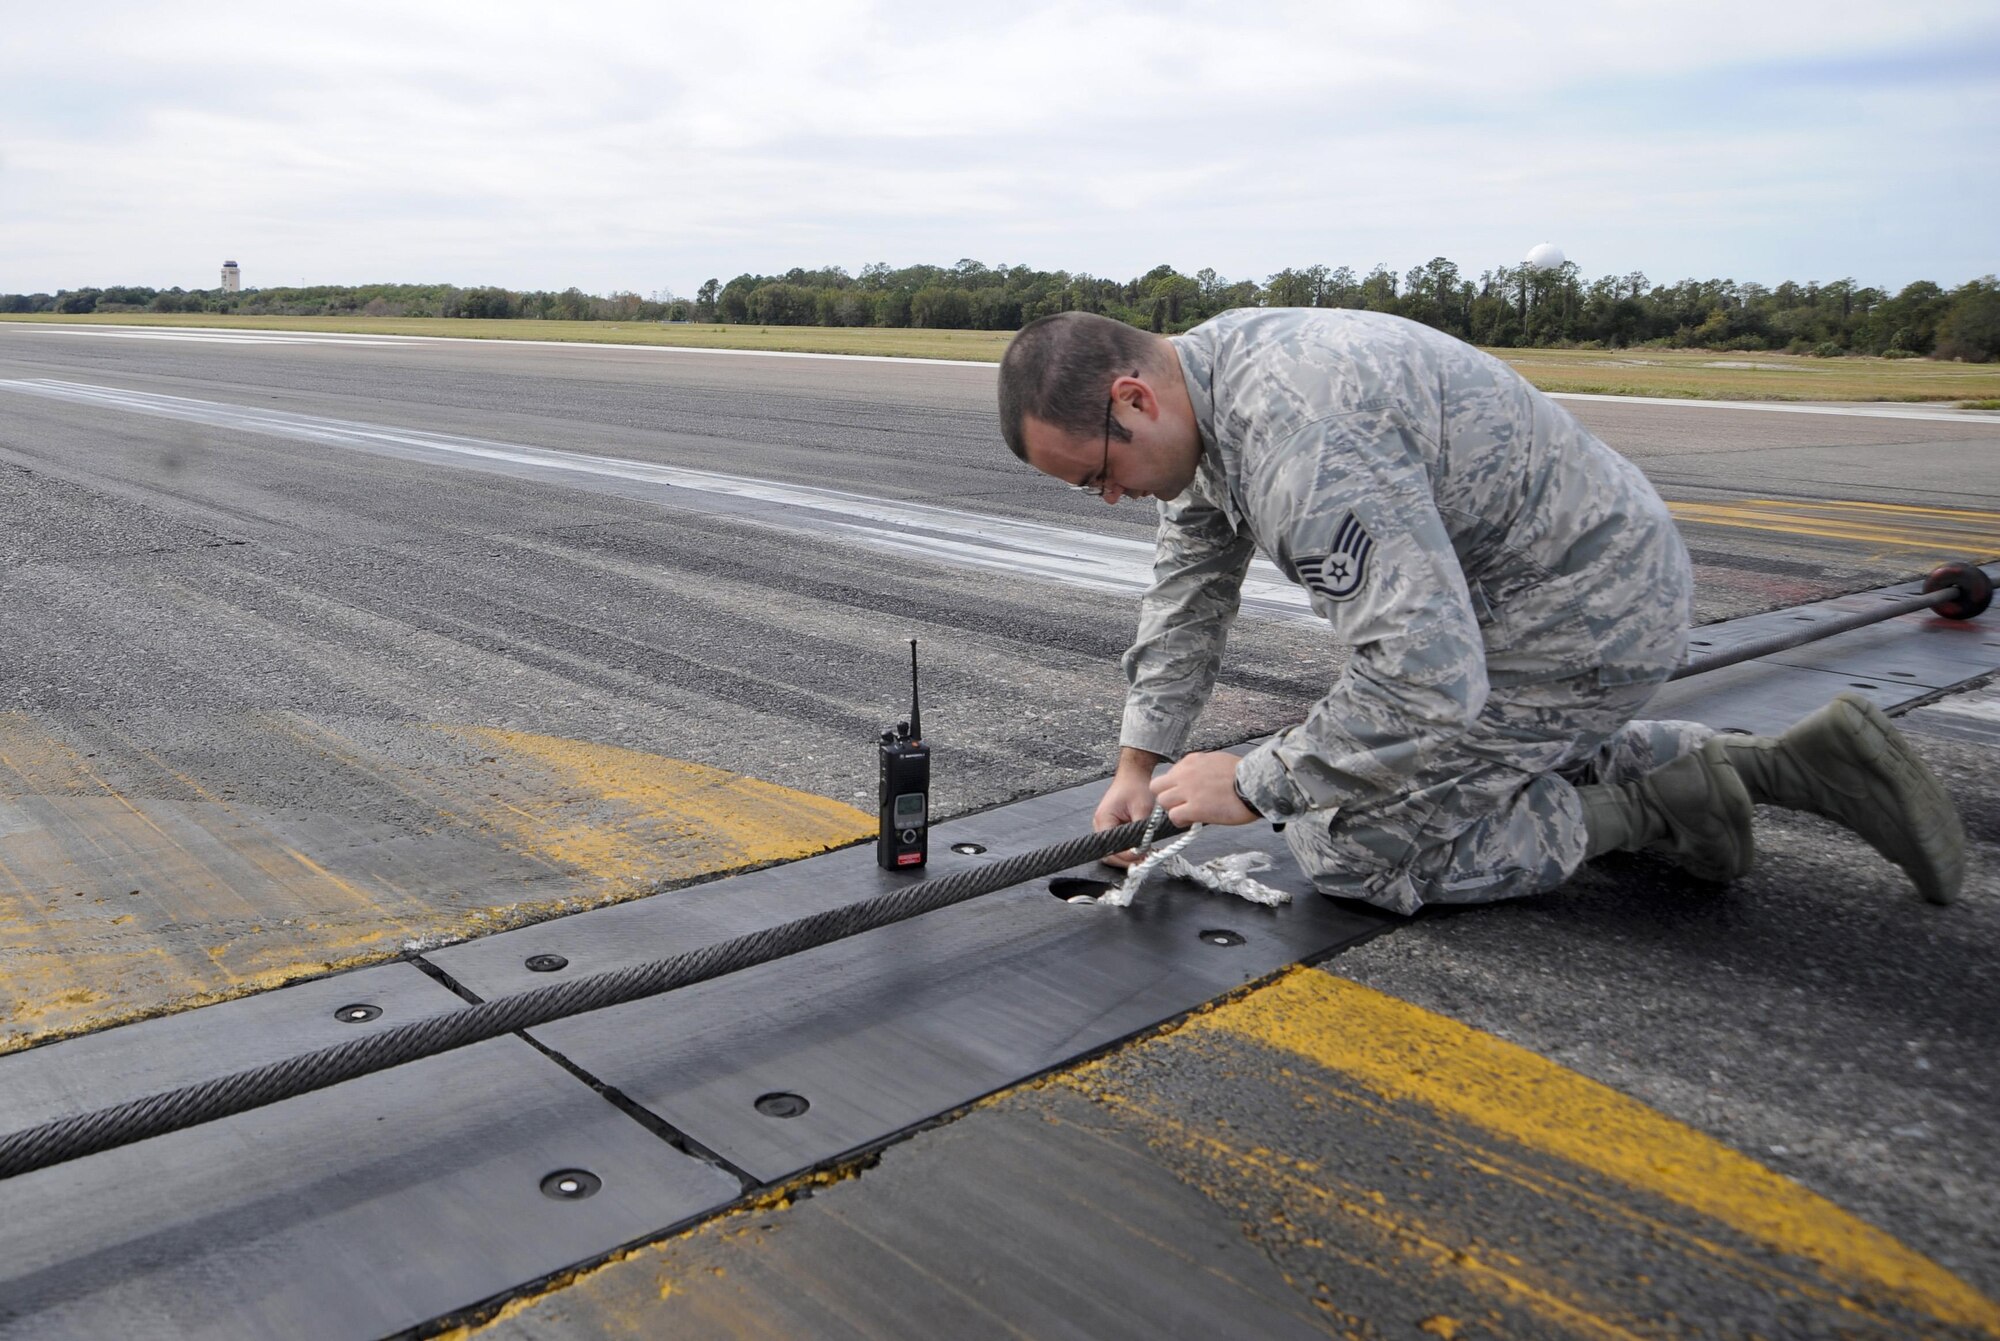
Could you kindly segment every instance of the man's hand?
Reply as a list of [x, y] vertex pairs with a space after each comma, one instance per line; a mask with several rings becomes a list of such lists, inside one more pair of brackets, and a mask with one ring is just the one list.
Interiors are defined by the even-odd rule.
[[[1148, 818], [1154, 805], [1151, 783], [1152, 772], [1163, 759], [1149, 752], [1126, 747], [1122, 749], [1116, 772], [1093, 817], [1093, 831], [1101, 831]], [[1138, 858], [1134, 849], [1101, 858], [1104, 863], [1116, 867], [1129, 867]]]
[[1254, 821], [1259, 816], [1239, 798], [1235, 786], [1236, 757], [1226, 753], [1190, 753], [1151, 783], [1152, 799], [1166, 808], [1167, 818], [1182, 829], [1197, 824], [1241, 825]]

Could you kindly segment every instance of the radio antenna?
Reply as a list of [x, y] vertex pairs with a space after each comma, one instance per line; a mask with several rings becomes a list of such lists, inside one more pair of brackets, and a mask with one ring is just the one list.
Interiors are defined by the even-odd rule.
[[917, 654], [917, 640], [913, 637], [910, 641], [911, 655], [912, 704], [910, 719], [910, 738], [921, 740], [922, 732], [918, 691]]

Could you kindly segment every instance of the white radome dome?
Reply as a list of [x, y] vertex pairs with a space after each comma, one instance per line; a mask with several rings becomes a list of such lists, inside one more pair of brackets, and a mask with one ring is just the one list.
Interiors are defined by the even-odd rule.
[[1545, 241], [1530, 249], [1525, 258], [1524, 264], [1530, 268], [1540, 271], [1554, 270], [1561, 267], [1567, 259], [1560, 248]]

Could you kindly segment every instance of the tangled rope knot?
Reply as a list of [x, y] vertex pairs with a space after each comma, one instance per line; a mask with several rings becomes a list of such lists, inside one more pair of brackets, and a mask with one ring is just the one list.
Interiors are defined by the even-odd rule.
[[1291, 893], [1270, 887], [1252, 878], [1249, 872], [1269, 869], [1274, 863], [1264, 852], [1246, 851], [1218, 857], [1197, 865], [1179, 855], [1206, 826], [1197, 824], [1157, 849], [1151, 844], [1166, 816], [1163, 808], [1155, 805], [1138, 847], [1143, 856], [1130, 869], [1121, 885], [1095, 898], [1098, 904], [1122, 908], [1130, 905], [1144, 881], [1156, 871], [1194, 883], [1212, 891], [1231, 894], [1262, 906], [1277, 906], [1290, 902]]

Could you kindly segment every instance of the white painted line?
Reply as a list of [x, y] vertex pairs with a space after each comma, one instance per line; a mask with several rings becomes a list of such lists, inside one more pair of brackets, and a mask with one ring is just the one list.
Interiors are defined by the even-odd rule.
[[134, 339], [151, 339], [240, 344], [347, 344], [368, 342], [398, 346], [413, 343], [417, 337], [387, 336], [329, 332], [325, 333], [201, 328], [100, 327], [41, 324], [25, 328], [61, 334]]
[[0, 839], [22, 834], [39, 832], [43, 826], [22, 806], [0, 799]]
[[0, 323], [0, 331], [16, 328], [61, 333], [106, 334], [113, 332], [138, 338], [188, 339], [251, 335], [270, 338], [241, 343], [376, 342], [403, 344], [422, 342], [470, 344], [479, 346], [601, 350], [645, 354], [693, 355], [824, 360], [852, 363], [885, 363], [998, 369], [996, 361], [724, 348], [589, 341], [560, 341], [418, 335], [381, 335], [272, 331], [251, 331], [223, 328], [119, 326], [79, 326], [49, 323]]
[[[604, 350], [644, 354], [701, 355], [984, 368], [998, 371], [996, 361], [717, 348], [590, 341], [558, 341], [418, 335], [385, 335], [241, 330], [218, 328], [120, 326], [76, 326], [46, 323], [0, 323], [0, 330], [17, 328], [65, 333], [258, 343], [380, 343], [400, 346], [422, 342], [471, 344], [482, 346]], [[1556, 400], [1730, 411], [1747, 411], [1961, 423], [2000, 424], [2000, 414], [1893, 405], [1845, 406], [1760, 401], [1721, 401], [1660, 397], [1616, 396], [1592, 393], [1544, 393]]]
[[1815, 415], [1965, 423], [2000, 424], [2000, 414], [1894, 405], [1870, 406], [1838, 406], [1762, 401], [1722, 401], [1577, 393], [1545, 393], [1557, 401], [1576, 401], [1728, 411], [1733, 410]]
[[[1143, 592], [1151, 583], [1153, 542], [909, 502], [892, 501], [841, 491], [636, 461], [52, 379], [0, 380], [0, 389], [74, 403], [205, 424], [216, 428], [326, 444], [433, 464], [466, 466], [558, 484], [586, 478], [629, 483], [624, 495], [660, 501], [671, 490], [686, 490], [743, 505], [728, 510], [746, 521], [850, 541], [873, 549], [1098, 591], [1128, 594]], [[1265, 560], [1258, 559], [1244, 585], [1242, 607], [1247, 615], [1316, 622], [1305, 593]]]

